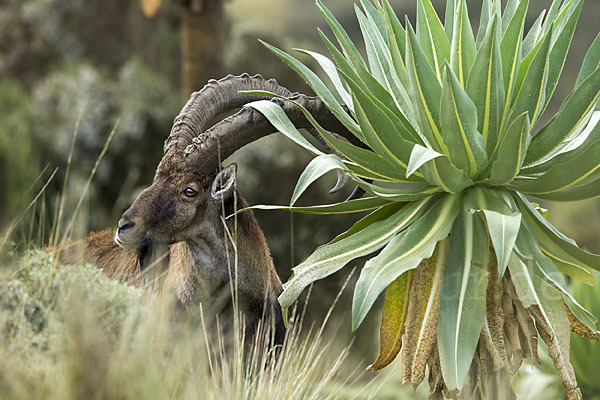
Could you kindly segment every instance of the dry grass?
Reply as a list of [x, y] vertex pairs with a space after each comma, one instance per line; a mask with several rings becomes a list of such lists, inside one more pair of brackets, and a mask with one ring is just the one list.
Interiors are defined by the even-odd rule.
[[176, 323], [169, 306], [161, 303], [149, 290], [133, 288], [108, 279], [93, 266], [66, 266], [57, 264], [48, 253], [34, 251], [16, 260], [19, 265], [4, 269], [0, 287], [0, 389], [3, 399], [160, 399], [359, 399], [376, 398], [377, 389], [385, 379], [385, 375], [365, 377], [355, 361], [348, 359], [350, 344], [335, 342], [336, 332], [329, 329], [327, 319], [322, 325], [303, 328], [302, 313], [292, 315], [286, 341], [275, 358], [272, 348], [264, 345], [270, 329], [261, 327], [255, 337], [245, 337], [244, 332], [225, 332], [216, 325], [211, 325], [201, 313]]

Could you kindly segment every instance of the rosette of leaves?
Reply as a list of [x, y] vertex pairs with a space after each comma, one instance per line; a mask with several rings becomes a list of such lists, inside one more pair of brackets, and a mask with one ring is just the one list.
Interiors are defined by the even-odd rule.
[[[364, 145], [356, 146], [325, 130], [304, 110], [306, 116], [336, 154], [325, 154], [305, 140], [276, 102], [260, 101], [249, 105], [264, 114], [276, 128], [316, 156], [299, 179], [289, 207], [256, 206], [314, 213], [344, 213], [374, 210], [351, 228], [317, 250], [296, 267], [279, 300], [286, 310], [309, 284], [338, 271], [354, 258], [369, 256], [355, 287], [352, 311], [353, 330], [359, 326], [380, 294], [385, 291], [381, 330], [381, 353], [369, 369], [382, 369], [401, 352], [404, 381], [419, 386], [428, 368], [432, 396], [504, 398], [510, 395], [509, 379], [527, 357], [538, 363], [538, 336], [545, 342], [570, 399], [581, 397], [569, 358], [569, 331], [597, 340], [596, 319], [579, 304], [566, 288], [564, 275], [593, 285], [592, 269], [600, 270], [600, 256], [588, 253], [552, 226], [541, 209], [527, 197], [558, 201], [580, 200], [600, 196], [600, 113], [595, 111], [600, 93], [600, 38], [596, 39], [586, 57], [573, 90], [550, 121], [541, 128], [539, 122], [556, 88], [582, 7], [583, 0], [555, 0], [526, 33], [524, 29], [529, 0], [483, 1], [479, 31], [474, 35], [465, 0], [448, 0], [444, 25], [429, 0], [418, 0], [416, 25], [398, 19], [387, 0], [372, 2], [361, 0], [362, 9], [355, 5], [367, 55], [365, 60], [339, 23], [319, 0], [317, 4], [340, 46], [320, 32], [332, 58], [311, 51], [299, 50], [314, 58], [324, 71], [323, 80], [294, 57], [269, 45], [265, 45], [303, 78], [337, 118]], [[294, 207], [295, 202], [309, 184], [327, 172], [337, 169], [343, 171], [370, 196], [342, 203], [309, 207]]]

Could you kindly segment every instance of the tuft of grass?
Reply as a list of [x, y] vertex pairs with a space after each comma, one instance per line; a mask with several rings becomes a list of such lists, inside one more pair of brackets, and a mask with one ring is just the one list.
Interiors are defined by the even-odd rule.
[[194, 399], [365, 399], [374, 397], [385, 376], [381, 375], [365, 379], [356, 362], [348, 359], [349, 342], [341, 345], [335, 340], [336, 334], [326, 320], [322, 325], [305, 327], [302, 311], [292, 315], [286, 340], [283, 346], [275, 351], [264, 344], [269, 338], [269, 327], [261, 326], [254, 337], [246, 336], [244, 331], [228, 332], [202, 314], [176, 322], [171, 308], [148, 290], [134, 288], [109, 279], [92, 265], [59, 265], [50, 253], [37, 250], [21, 257], [10, 271], [4, 267], [0, 283], [0, 391], [5, 400], [34, 398], [55, 399], [165, 399], [169, 398]]

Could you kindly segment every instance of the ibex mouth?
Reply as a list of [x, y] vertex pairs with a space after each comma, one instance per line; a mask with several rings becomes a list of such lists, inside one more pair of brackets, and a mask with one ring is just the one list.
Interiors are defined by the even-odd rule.
[[140, 236], [130, 237], [134, 235], [125, 235], [121, 234], [117, 231], [114, 238], [115, 243], [124, 249], [129, 250], [135, 250], [147, 245], [151, 241], [147, 233]]

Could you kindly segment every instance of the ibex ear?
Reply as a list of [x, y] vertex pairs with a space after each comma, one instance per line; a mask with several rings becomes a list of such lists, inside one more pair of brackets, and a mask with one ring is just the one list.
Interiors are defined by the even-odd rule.
[[212, 184], [211, 189], [211, 198], [218, 201], [229, 198], [233, 192], [237, 171], [237, 164], [233, 163], [228, 166], [220, 171], [215, 178]]

